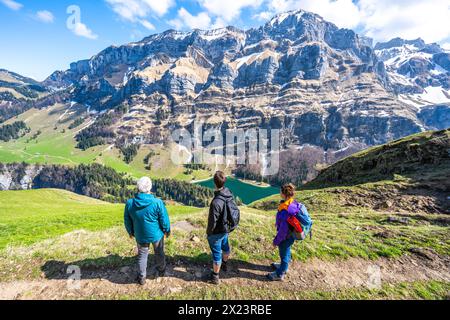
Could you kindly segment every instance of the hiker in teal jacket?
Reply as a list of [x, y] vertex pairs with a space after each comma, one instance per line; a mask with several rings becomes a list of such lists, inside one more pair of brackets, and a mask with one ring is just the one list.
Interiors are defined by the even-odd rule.
[[162, 200], [157, 198], [151, 194], [152, 183], [149, 178], [145, 177], [139, 180], [137, 185], [139, 192], [135, 198], [128, 200], [125, 206], [124, 219], [125, 227], [130, 237], [135, 237], [138, 247], [138, 260], [139, 272], [138, 281], [141, 285], [145, 284], [147, 272], [147, 264], [150, 244], [152, 244], [155, 252], [156, 262], [156, 267], [157, 275], [164, 276], [166, 266], [164, 248], [164, 236], [170, 236], [170, 222], [167, 210]]

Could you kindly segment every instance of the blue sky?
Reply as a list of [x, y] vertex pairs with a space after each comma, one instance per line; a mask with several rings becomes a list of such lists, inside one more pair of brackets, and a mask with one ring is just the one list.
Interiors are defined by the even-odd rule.
[[428, 42], [438, 42], [450, 50], [450, 5], [448, 0], [255, 0], [82, 0], [0, 0], [0, 67], [37, 79], [42, 80], [56, 70], [66, 70], [71, 62], [88, 58], [110, 45], [117, 45], [139, 40], [144, 37], [170, 28], [187, 31], [194, 28], [207, 29], [232, 25], [245, 29], [261, 25], [271, 17], [280, 12], [297, 9], [303, 9], [315, 12], [341, 27], [349, 28], [380, 41], [399, 36], [406, 38], [422, 37]]

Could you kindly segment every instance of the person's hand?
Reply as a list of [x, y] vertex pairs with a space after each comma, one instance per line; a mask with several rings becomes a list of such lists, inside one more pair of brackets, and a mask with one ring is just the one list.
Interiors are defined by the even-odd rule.
[[165, 234], [166, 238], [169, 238], [171, 234], [171, 232], [166, 232]]
[[135, 235], [131, 234], [129, 235], [130, 239], [133, 239], [135, 237], [133, 236]]

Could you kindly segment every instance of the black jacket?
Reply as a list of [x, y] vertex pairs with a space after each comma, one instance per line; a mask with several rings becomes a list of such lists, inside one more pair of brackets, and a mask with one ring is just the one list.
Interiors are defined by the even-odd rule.
[[233, 195], [228, 188], [224, 188], [215, 192], [215, 196], [210, 205], [207, 230], [207, 235], [220, 234], [229, 232], [226, 214], [225, 211], [227, 201], [234, 201]]

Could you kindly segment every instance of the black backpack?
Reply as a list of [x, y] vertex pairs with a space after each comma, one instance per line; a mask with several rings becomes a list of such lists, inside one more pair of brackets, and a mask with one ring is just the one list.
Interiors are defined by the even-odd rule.
[[228, 232], [230, 233], [235, 230], [238, 226], [240, 221], [240, 211], [237, 205], [233, 199], [230, 200], [225, 202], [225, 208], [224, 208], [226, 216], [225, 215], [227, 225], [228, 227]]

